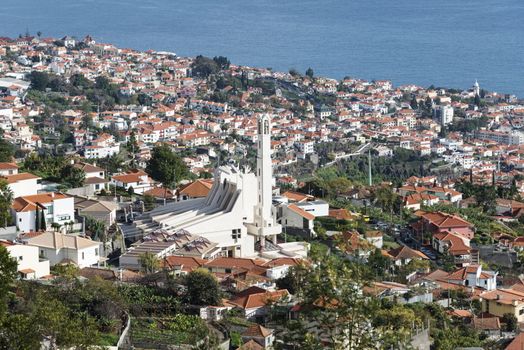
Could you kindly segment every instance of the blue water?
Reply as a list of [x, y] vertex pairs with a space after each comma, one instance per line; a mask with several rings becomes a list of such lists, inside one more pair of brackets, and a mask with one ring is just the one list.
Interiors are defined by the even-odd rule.
[[272, 68], [287, 71], [290, 67], [305, 71], [310, 66], [317, 74], [338, 78], [349, 76], [371, 79], [391, 79], [397, 85], [410, 83], [463, 88], [467, 88], [477, 79], [483, 88], [524, 96], [524, 0], [314, 0], [63, 0], [0, 0], [0, 35], [15, 36], [28, 30], [32, 33], [40, 31], [46, 36], [61, 36], [67, 34], [82, 36], [89, 33], [100, 42], [110, 42], [122, 47], [173, 51], [180, 55], [226, 55], [234, 63]]

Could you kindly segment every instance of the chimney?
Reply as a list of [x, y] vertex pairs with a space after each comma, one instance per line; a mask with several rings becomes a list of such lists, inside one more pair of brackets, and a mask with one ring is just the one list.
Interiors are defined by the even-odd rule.
[[55, 198], [55, 193], [53, 192], [50, 193], [51, 198]]

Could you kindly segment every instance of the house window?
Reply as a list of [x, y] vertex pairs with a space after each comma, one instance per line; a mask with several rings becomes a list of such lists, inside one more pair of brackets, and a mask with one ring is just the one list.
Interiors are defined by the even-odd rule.
[[519, 310], [519, 315], [523, 315], [524, 313], [524, 308], [523, 308]]
[[95, 248], [95, 256], [98, 256], [99, 255], [99, 251], [98, 248]]
[[86, 253], [82, 252], [81, 259], [84, 260], [85, 258], [85, 254]]
[[23, 259], [23, 256], [19, 256], [18, 259], [20, 261], [24, 260]]
[[54, 208], [52, 204], [51, 206], [50, 206], [46, 208], [47, 210], [47, 214], [52, 215], [54, 212]]
[[226, 268], [225, 271], [225, 273], [230, 273], [233, 271], [229, 268]]

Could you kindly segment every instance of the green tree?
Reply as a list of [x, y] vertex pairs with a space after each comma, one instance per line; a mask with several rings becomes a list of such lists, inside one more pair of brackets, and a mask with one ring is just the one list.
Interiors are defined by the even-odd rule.
[[214, 276], [209, 271], [202, 269], [198, 269], [190, 272], [186, 277], [185, 282], [187, 286], [187, 298], [189, 303], [193, 305], [212, 305], [216, 306], [221, 305], [221, 295], [218, 282]]
[[212, 59], [199, 55], [194, 60], [191, 66], [191, 69], [193, 76], [201, 78], [206, 78], [209, 76], [218, 72], [220, 68], [218, 64]]
[[310, 67], [306, 70], [305, 75], [308, 77], [312, 79], [313, 79], [314, 75], [314, 72], [312, 68]]
[[143, 271], [146, 273], [155, 273], [160, 267], [160, 261], [158, 257], [154, 254], [150, 252], [146, 252], [142, 254], [141, 254], [139, 258], [139, 262], [141, 266]]
[[131, 131], [131, 132], [129, 140], [126, 145], [126, 149], [129, 154], [131, 158], [131, 167], [135, 167], [136, 165], [136, 157], [140, 152], [140, 150], [135, 131]]
[[166, 192], [168, 188], [176, 186], [177, 182], [189, 177], [189, 171], [186, 165], [180, 157], [173, 152], [168, 144], [162, 144], [154, 147], [151, 158], [147, 164], [146, 171], [154, 180], [161, 182]]
[[2, 316], [2, 311], [5, 311], [5, 298], [7, 297], [9, 289], [15, 280], [17, 276], [17, 269], [18, 265], [16, 260], [12, 257], [10, 255], [6, 247], [0, 245], [0, 320]]
[[13, 193], [10, 188], [6, 180], [0, 178], [0, 227], [7, 227], [10, 223], [12, 219], [10, 210], [13, 199]]
[[60, 173], [62, 181], [62, 183], [67, 185], [73, 188], [82, 187], [84, 183], [85, 179], [85, 173], [82, 169], [77, 168], [70, 164], [69, 164], [62, 168]]
[[13, 145], [6, 140], [2, 137], [0, 139], [0, 162], [12, 162], [15, 153]]
[[518, 328], [518, 322], [517, 318], [514, 314], [510, 313], [505, 313], [502, 318], [501, 320], [504, 325], [504, 330], [509, 332], [513, 332], [517, 330]]

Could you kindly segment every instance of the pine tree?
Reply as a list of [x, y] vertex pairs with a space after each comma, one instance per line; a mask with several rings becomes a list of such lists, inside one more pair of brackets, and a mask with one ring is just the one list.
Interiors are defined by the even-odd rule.
[[42, 231], [46, 231], [47, 229], [46, 223], [44, 210], [41, 210], [40, 215], [41, 215], [40, 224], [40, 228]]

